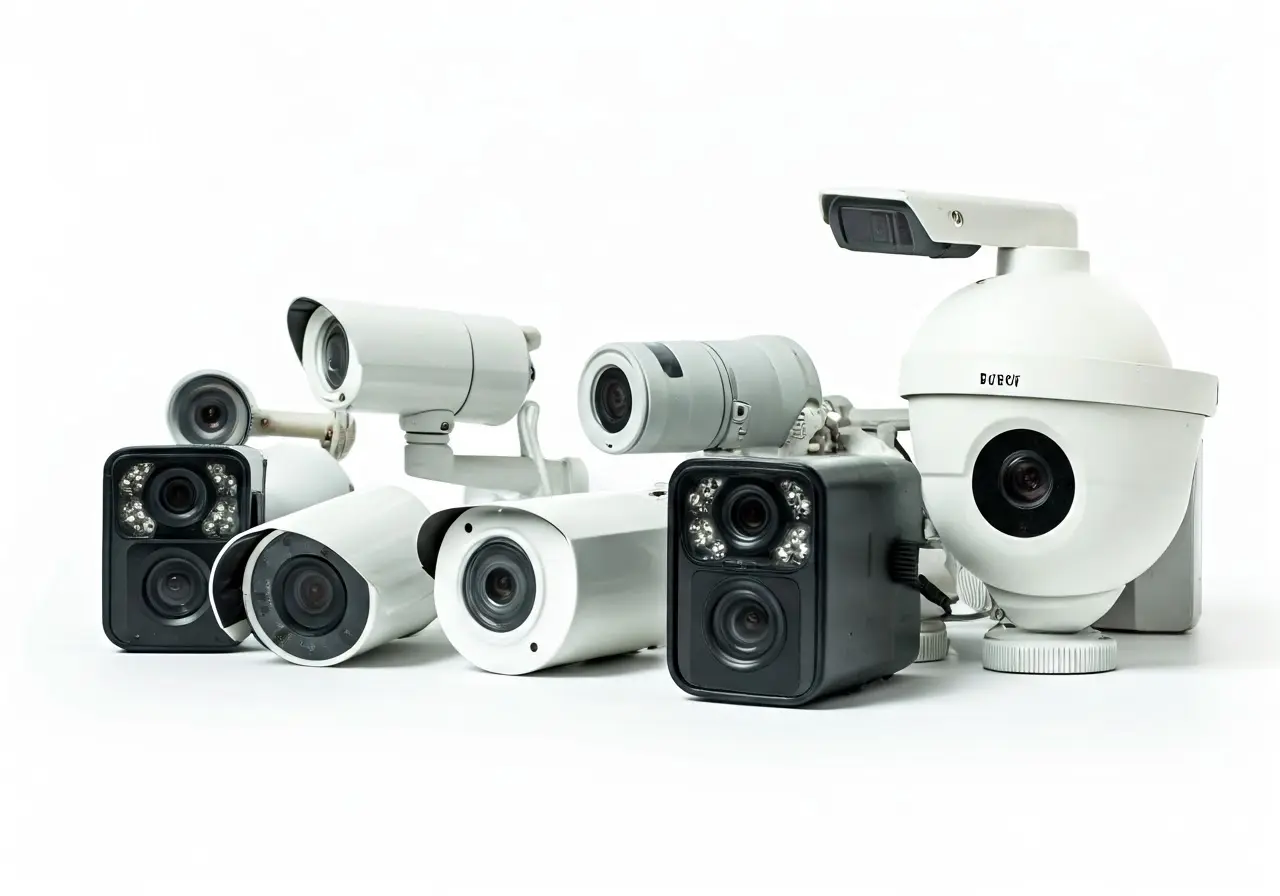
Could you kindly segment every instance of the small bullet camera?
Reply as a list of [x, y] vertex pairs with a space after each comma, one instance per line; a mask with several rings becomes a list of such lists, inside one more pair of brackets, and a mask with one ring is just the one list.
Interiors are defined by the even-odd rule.
[[124, 650], [143, 652], [207, 652], [234, 649], [243, 639], [226, 636], [209, 610], [210, 567], [227, 541], [271, 516], [273, 507], [283, 510], [323, 500], [351, 489], [336, 460], [313, 446], [294, 445], [282, 452], [237, 446], [178, 446], [120, 448], [107, 459], [104, 469], [103, 586], [103, 630], [110, 641]]
[[312, 439], [316, 441], [337, 460], [345, 459], [354, 445], [356, 430], [355, 420], [346, 409], [315, 413], [271, 411], [258, 408], [246, 385], [231, 374], [214, 370], [201, 370], [183, 377], [174, 386], [167, 405], [167, 424], [175, 443], [195, 445], [244, 445], [251, 436], [271, 436]]
[[690, 695], [724, 702], [797, 707], [890, 676], [915, 662], [919, 651], [921, 618], [918, 583], [919, 549], [924, 545], [920, 477], [909, 461], [893, 456], [831, 455], [811, 458], [699, 457], [683, 461], [673, 473], [668, 498], [668, 665], [672, 680]]

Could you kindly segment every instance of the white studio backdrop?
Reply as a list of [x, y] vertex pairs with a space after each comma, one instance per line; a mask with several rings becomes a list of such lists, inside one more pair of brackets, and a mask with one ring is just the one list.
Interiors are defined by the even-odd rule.
[[[1276, 490], [1267, 448], [1274, 415], [1275, 179], [1272, 9], [1257, 3], [775, 3], [4, 3], [0, 8], [0, 300], [4, 306], [7, 625], [4, 772], [13, 876], [78, 870], [109, 883], [188, 882], [243, 869], [248, 884], [308, 875], [439, 875], [431, 893], [568, 887], [589, 871], [601, 893], [637, 884], [727, 886], [723, 862], [775, 853], [776, 868], [734, 866], [737, 884], [876, 894], [920, 870], [873, 859], [884, 835], [939, 859], [929, 877], [958, 885], [986, 825], [1000, 827], [1002, 863], [1021, 869], [1066, 849], [1095, 891], [1142, 893], [1140, 882], [1217, 880], [1229, 893], [1251, 893], [1247, 811], [1276, 773], [1248, 773], [1259, 730], [1277, 724], [1277, 621], [1262, 547]], [[593, 452], [577, 424], [576, 379], [590, 351], [604, 342], [791, 335], [809, 350], [828, 390], [864, 406], [896, 406], [898, 361], [920, 319], [949, 292], [995, 271], [993, 252], [945, 262], [842, 252], [820, 218], [819, 192], [869, 184], [1058, 201], [1076, 208], [1095, 272], [1124, 282], [1153, 316], [1177, 365], [1219, 375], [1221, 407], [1207, 426], [1202, 627], [1179, 647], [1133, 647], [1149, 664], [1092, 679], [1028, 680], [971, 670], [824, 714], [706, 706], [687, 702], [651, 660], [626, 674], [516, 681], [470, 673], [438, 642], [427, 659], [312, 671], [253, 657], [120, 657], [99, 630], [101, 463], [117, 446], [167, 442], [163, 403], [179, 375], [207, 366], [235, 372], [269, 409], [315, 410], [285, 333], [285, 306], [296, 296], [402, 303], [509, 317], [542, 330], [535, 387], [545, 453], [586, 459], [596, 488], [642, 488], [667, 475], [677, 457], [609, 457]], [[357, 487], [401, 483], [402, 437], [394, 419], [365, 415], [347, 468]], [[516, 428], [459, 427], [457, 453], [515, 453]], [[1242, 849], [1226, 879], [1209, 845], [1174, 877], [1166, 851], [1201, 836]], [[271, 846], [346, 853], [350, 867], [290, 866]], [[167, 819], [188, 844], [176, 852], [121, 834]], [[496, 862], [465, 831], [526, 830]], [[460, 489], [420, 484], [434, 507], [458, 500]], [[1030, 889], [1047, 893], [1075, 878], [1062, 870]], [[840, 885], [849, 863], [864, 862], [858, 888]], [[992, 775], [1019, 783], [990, 803]], [[1096, 785], [1096, 805], [1063, 783]], [[1003, 824], [1029, 811], [1045, 828]], [[1205, 782], [1230, 773], [1245, 776], [1211, 792]], [[1084, 825], [1099, 804], [1111, 822]]]

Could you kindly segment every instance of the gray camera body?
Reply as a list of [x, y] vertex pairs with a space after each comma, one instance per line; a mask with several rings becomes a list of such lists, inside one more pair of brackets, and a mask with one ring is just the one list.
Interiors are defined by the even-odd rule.
[[1140, 633], [1181, 633], [1189, 631], [1197, 624], [1201, 611], [1201, 579], [1203, 446], [1196, 463], [1190, 500], [1182, 523], [1171, 544], [1153, 566], [1136, 579], [1128, 583], [1116, 603], [1093, 627], [1101, 630]]

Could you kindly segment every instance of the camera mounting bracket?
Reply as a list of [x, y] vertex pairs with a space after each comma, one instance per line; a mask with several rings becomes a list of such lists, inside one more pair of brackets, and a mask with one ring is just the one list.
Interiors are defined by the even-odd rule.
[[454, 454], [448, 442], [455, 423], [454, 415], [448, 411], [427, 411], [399, 417], [405, 436], [405, 473], [416, 478], [459, 485], [488, 496], [507, 494], [522, 498], [578, 493], [588, 491], [589, 479], [585, 464], [579, 458], [544, 459], [536, 427], [540, 408], [535, 401], [525, 401], [516, 416], [520, 448], [520, 456], [460, 456]]

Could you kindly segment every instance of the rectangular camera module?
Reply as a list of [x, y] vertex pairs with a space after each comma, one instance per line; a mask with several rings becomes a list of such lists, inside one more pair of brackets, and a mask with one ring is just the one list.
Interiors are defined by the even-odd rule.
[[919, 640], [918, 556], [923, 543], [923, 504], [919, 474], [911, 463], [898, 457], [836, 455], [812, 458], [698, 457], [681, 462], [672, 475], [668, 497], [668, 667], [673, 680], [690, 695], [725, 702], [798, 707], [896, 673], [917, 659]]
[[251, 448], [218, 446], [162, 446], [121, 448], [108, 458], [104, 467], [103, 588], [103, 625], [106, 636], [122, 650], [148, 652], [206, 652], [232, 650], [239, 644], [220, 629], [209, 605], [209, 574], [215, 557], [231, 537], [262, 522], [265, 463], [262, 454]]

